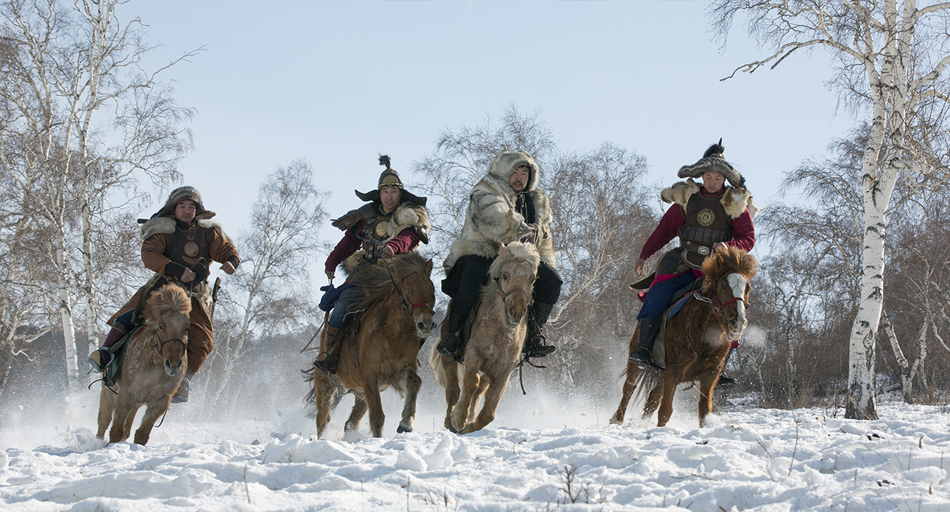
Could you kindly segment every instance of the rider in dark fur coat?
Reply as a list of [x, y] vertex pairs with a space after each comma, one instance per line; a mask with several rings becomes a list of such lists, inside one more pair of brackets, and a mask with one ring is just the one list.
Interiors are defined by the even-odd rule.
[[542, 329], [559, 297], [562, 281], [557, 272], [551, 234], [552, 213], [547, 195], [537, 186], [540, 178], [540, 168], [527, 152], [504, 150], [493, 160], [486, 176], [479, 181], [472, 190], [461, 235], [451, 246], [450, 254], [443, 264], [447, 277], [442, 284], [442, 290], [452, 298], [447, 317], [448, 324], [446, 337], [439, 343], [438, 350], [443, 355], [460, 358], [462, 350], [459, 332], [468, 318], [477, 300], [481, 284], [486, 277], [491, 263], [498, 255], [500, 246], [511, 241], [528, 240], [536, 244], [541, 260], [533, 292], [533, 306], [529, 309], [528, 332], [524, 347], [528, 357], [543, 357], [555, 351], [555, 346], [546, 345]]
[[[724, 159], [721, 139], [719, 144], [712, 145], [697, 163], [680, 168], [677, 177], [690, 179], [677, 183], [661, 192], [663, 202], [673, 203], [661, 219], [659, 224], [642, 248], [636, 267], [637, 275], [644, 275], [646, 260], [676, 237], [680, 237], [680, 246], [666, 253], [658, 264], [655, 274], [632, 287], [641, 288], [649, 283], [649, 292], [639, 294], [644, 303], [638, 315], [639, 329], [638, 348], [630, 353], [629, 361], [642, 366], [654, 366], [652, 351], [659, 328], [662, 314], [677, 291], [703, 276], [701, 269], [703, 259], [720, 245], [734, 246], [750, 252], [755, 242], [753, 218], [757, 210], [739, 172]], [[702, 186], [692, 180], [701, 176]], [[732, 186], [723, 186], [726, 180]]]
[[[384, 154], [378, 161], [386, 167], [379, 177], [377, 189], [367, 193], [355, 192], [358, 198], [368, 203], [333, 221], [334, 226], [344, 231], [344, 236], [330, 254], [325, 264], [325, 273], [332, 282], [337, 267], [344, 262], [351, 270], [361, 264], [382, 264], [386, 258], [414, 251], [420, 242], [427, 243], [430, 224], [425, 206], [426, 198], [417, 196], [405, 190], [398, 173], [390, 167], [390, 158]], [[326, 335], [329, 348], [325, 357], [315, 362], [315, 368], [325, 374], [335, 373], [342, 343], [330, 343], [337, 338], [349, 306], [360, 298], [359, 292], [352, 284], [344, 283], [337, 291], [339, 295], [335, 302], [328, 322]]]

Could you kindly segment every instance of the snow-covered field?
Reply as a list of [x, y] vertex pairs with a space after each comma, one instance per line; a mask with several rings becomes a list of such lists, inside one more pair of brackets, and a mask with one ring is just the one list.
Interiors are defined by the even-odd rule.
[[409, 511], [684, 510], [699, 512], [742, 511], [950, 511], [950, 417], [947, 407], [910, 406], [895, 402], [881, 403], [879, 421], [844, 421], [842, 409], [764, 410], [738, 405], [726, 406], [705, 429], [697, 429], [694, 391], [681, 392], [671, 424], [663, 429], [635, 419], [622, 427], [607, 425], [619, 387], [605, 398], [577, 397], [569, 403], [536, 392], [523, 396], [513, 382], [494, 423], [483, 431], [459, 437], [442, 429], [443, 408], [437, 391], [431, 390], [421, 398], [415, 433], [395, 434], [401, 404], [390, 392], [384, 393], [387, 418], [383, 439], [369, 438], [366, 419], [360, 432], [343, 435], [342, 426], [352, 400], [346, 399], [333, 417], [326, 440], [316, 440], [314, 423], [294, 400], [279, 406], [244, 406], [231, 420], [195, 421], [200, 402], [174, 406], [145, 448], [125, 442], [109, 446], [95, 438], [95, 391], [73, 400], [67, 411], [43, 411], [34, 403], [4, 411], [0, 431], [0, 511], [69, 511], [244, 510], [248, 511], [365, 510]]

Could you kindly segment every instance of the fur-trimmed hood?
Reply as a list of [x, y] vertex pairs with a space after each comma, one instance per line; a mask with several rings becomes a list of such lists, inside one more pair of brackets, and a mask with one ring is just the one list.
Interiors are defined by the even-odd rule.
[[535, 243], [542, 260], [552, 267], [556, 266], [550, 227], [552, 218], [551, 206], [545, 193], [537, 187], [540, 177], [540, 168], [527, 152], [505, 150], [493, 160], [486, 175], [477, 183], [470, 193], [465, 222], [460, 237], [452, 244], [449, 255], [442, 264], [447, 273], [460, 256], [475, 255], [491, 258], [497, 257], [501, 244], [519, 240], [531, 232], [523, 216], [515, 211], [517, 194], [509, 183], [510, 174], [518, 167], [524, 165], [530, 169], [529, 183], [525, 188], [534, 205], [538, 231], [538, 237]]
[[[165, 234], [173, 234], [177, 228], [176, 219], [169, 217], [153, 217], [140, 226], [140, 234], [143, 241], [158, 233]], [[219, 233], [234, 247], [234, 241], [224, 232], [220, 223], [214, 220], [208, 219], [196, 219], [198, 227], [215, 229]]]
[[[751, 193], [747, 190], [726, 186], [721, 201], [728, 217], [733, 219], [738, 218], [748, 208], [752, 218], [756, 215], [758, 208], [754, 206]], [[667, 203], [677, 203], [685, 209], [690, 197], [694, 194], [699, 193], [702, 187], [691, 179], [675, 183], [661, 192], [661, 199]]]

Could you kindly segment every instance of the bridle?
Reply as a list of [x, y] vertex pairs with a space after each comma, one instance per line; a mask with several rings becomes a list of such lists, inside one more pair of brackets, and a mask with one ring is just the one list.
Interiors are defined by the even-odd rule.
[[[712, 286], [712, 297], [707, 297], [701, 293], [705, 287], [693, 293], [693, 297], [698, 300], [712, 305], [714, 309], [719, 315], [725, 317], [724, 308], [733, 303], [744, 299], [742, 296], [734, 297], [724, 303], [720, 300], [715, 290], [716, 286]], [[728, 276], [740, 272], [732, 271], [721, 276], [717, 282]], [[751, 301], [743, 302], [747, 310], [751, 305]]]
[[500, 277], [493, 277], [496, 287], [496, 293], [501, 296], [503, 301], [511, 295], [515, 293], [520, 293], [525, 296], [526, 301], [530, 301], [530, 296], [525, 290], [520, 287], [516, 287], [506, 292], [503, 289], [500, 283]]
[[156, 337], [155, 346], [156, 350], [159, 355], [164, 357], [162, 351], [165, 345], [172, 342], [177, 342], [182, 344], [183, 349], [187, 350], [187, 345], [188, 343], [181, 338], [170, 338], [162, 341], [156, 332]]

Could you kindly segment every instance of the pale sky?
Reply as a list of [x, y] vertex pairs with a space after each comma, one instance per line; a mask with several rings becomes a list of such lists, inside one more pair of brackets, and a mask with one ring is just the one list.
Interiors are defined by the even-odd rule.
[[[487, 114], [497, 119], [512, 102], [523, 114], [538, 111], [562, 148], [586, 153], [607, 141], [647, 157], [651, 184], [671, 184], [679, 167], [696, 161], [710, 144], [723, 137], [726, 158], [741, 170], [760, 208], [774, 198], [782, 175], [807, 158], [822, 155], [829, 141], [845, 135], [856, 122], [845, 112], [836, 113], [837, 97], [823, 85], [831, 76], [830, 59], [822, 52], [793, 56], [774, 70], [763, 69], [722, 82], [737, 66], [768, 54], [756, 48], [741, 26], [734, 28], [724, 52], [713, 39], [704, 1], [335, 1], [133, 0], [118, 11], [123, 20], [141, 16], [149, 38], [164, 45], [145, 66], [156, 66], [203, 45], [205, 51], [165, 72], [165, 80], [174, 80], [178, 104], [198, 110], [192, 125], [195, 149], [180, 163], [185, 183], [195, 186], [232, 236], [248, 224], [248, 210], [265, 175], [299, 157], [312, 162], [320, 188], [333, 193], [327, 207], [332, 218], [360, 205], [352, 190], [373, 190], [380, 171], [377, 153], [390, 154], [394, 168], [411, 181], [410, 165], [432, 151], [440, 130], [483, 124]], [[330, 227], [321, 233], [334, 241], [341, 235]]]

